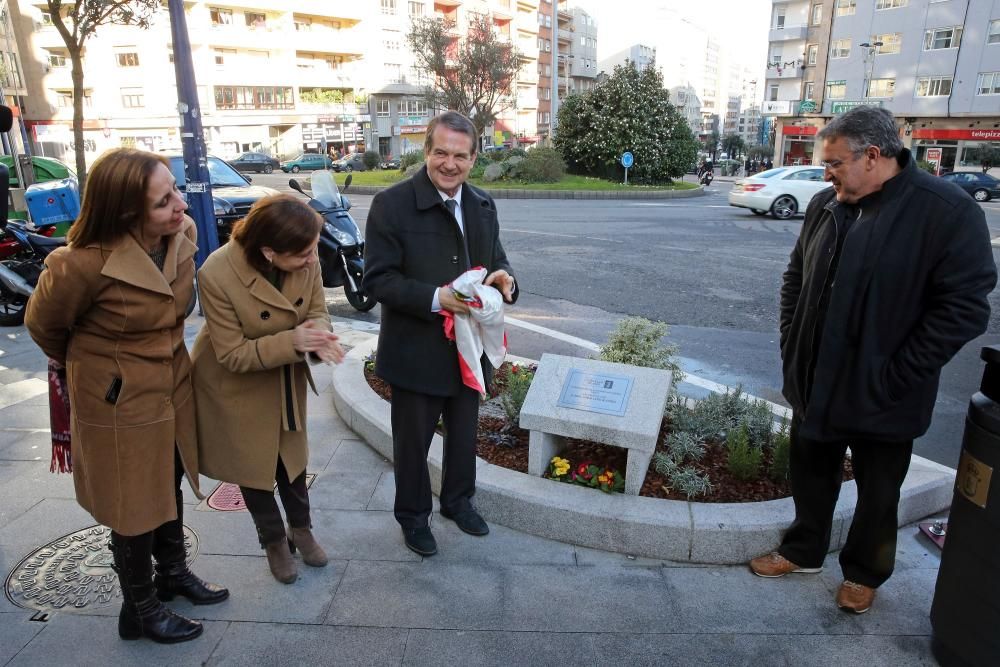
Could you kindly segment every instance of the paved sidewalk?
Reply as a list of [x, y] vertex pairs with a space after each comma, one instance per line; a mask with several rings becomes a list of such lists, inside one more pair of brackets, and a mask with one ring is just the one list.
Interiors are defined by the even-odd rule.
[[[630, 558], [535, 537], [495, 525], [487, 538], [472, 538], [435, 514], [433, 522], [441, 553], [423, 560], [405, 548], [391, 512], [394, 487], [392, 467], [349, 430], [334, 411], [329, 373], [316, 369], [320, 395], [309, 398], [311, 493], [316, 533], [332, 560], [323, 570], [300, 566], [300, 580], [286, 587], [271, 578], [247, 513], [212, 511], [188, 492], [185, 522], [198, 544], [193, 569], [203, 577], [230, 586], [232, 597], [220, 605], [196, 608], [183, 601], [170, 604], [180, 612], [205, 620], [205, 634], [195, 641], [173, 646], [121, 641], [116, 637], [117, 600], [90, 602], [84, 609], [69, 611], [83, 587], [59, 581], [75, 568], [99, 581], [110, 572], [99, 546], [52, 567], [32, 563], [87, 542], [85, 537], [58, 539], [94, 523], [75, 502], [70, 476], [49, 474], [48, 415], [43, 359], [22, 328], [10, 328], [0, 340], [0, 571], [5, 577], [40, 546], [58, 542], [18, 569], [5, 590], [24, 604], [67, 597], [70, 603], [43, 616], [0, 597], [0, 665], [66, 664], [71, 665], [327, 665], [556, 665], [567, 664], [678, 665], [931, 665], [929, 613], [940, 553], [911, 526], [900, 529], [896, 573], [881, 590], [872, 611], [858, 618], [837, 611], [832, 599], [841, 577], [833, 554], [824, 573], [769, 580], [754, 577], [745, 566], [708, 566]], [[40, 595], [27, 602], [16, 594], [29, 581], [38, 581]], [[346, 342], [365, 335], [338, 324]], [[192, 317], [188, 332], [192, 337], [201, 323]], [[203, 490], [212, 491], [216, 482], [203, 479]]]

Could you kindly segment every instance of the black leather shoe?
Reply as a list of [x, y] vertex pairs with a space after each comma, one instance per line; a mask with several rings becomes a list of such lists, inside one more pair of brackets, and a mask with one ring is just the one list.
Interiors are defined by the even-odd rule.
[[462, 531], [468, 534], [476, 536], [486, 536], [489, 532], [489, 528], [485, 520], [472, 508], [453, 513], [441, 508], [441, 515], [446, 518], [453, 520]]
[[436, 541], [429, 527], [423, 526], [418, 528], [408, 529], [403, 529], [404, 542], [409, 549], [422, 556], [431, 556], [437, 553], [437, 546]]
[[163, 568], [157, 563], [154, 583], [158, 598], [163, 601], [169, 601], [178, 595], [186, 598], [195, 605], [206, 605], [217, 604], [229, 598], [229, 590], [214, 583], [208, 583], [202, 580], [194, 574], [183, 563], [171, 568]]

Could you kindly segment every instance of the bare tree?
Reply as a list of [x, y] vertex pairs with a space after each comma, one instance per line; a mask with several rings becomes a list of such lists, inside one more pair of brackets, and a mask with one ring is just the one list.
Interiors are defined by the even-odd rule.
[[417, 66], [433, 78], [433, 83], [424, 93], [430, 106], [460, 111], [471, 118], [480, 136], [486, 127], [495, 121], [499, 113], [510, 106], [514, 80], [520, 68], [520, 54], [512, 43], [495, 33], [492, 19], [488, 14], [471, 13], [465, 36], [457, 37], [454, 22], [439, 18], [415, 18], [407, 37], [407, 42], [413, 52]]
[[86, 41], [103, 25], [130, 25], [147, 28], [153, 15], [160, 7], [160, 0], [78, 0], [74, 3], [61, 0], [47, 0], [47, 8], [53, 23], [66, 45], [72, 65], [71, 73], [73, 85], [73, 132], [77, 173], [81, 186], [85, 181], [86, 169], [83, 128], [84, 76], [82, 56]]

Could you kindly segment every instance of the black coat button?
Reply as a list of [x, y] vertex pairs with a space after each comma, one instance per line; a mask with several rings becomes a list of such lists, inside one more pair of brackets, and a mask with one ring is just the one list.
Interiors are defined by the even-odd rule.
[[456, 255], [457, 256], [452, 256], [451, 261], [451, 263], [456, 264], [458, 263], [458, 256]]
[[267, 320], [270, 318], [271, 314], [267, 310], [260, 312], [260, 316], [262, 320]]
[[300, 297], [294, 304], [297, 307], [303, 305], [304, 301], [304, 299]]

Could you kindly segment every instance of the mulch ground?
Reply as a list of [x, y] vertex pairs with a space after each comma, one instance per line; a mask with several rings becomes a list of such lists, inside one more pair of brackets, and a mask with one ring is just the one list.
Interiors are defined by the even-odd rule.
[[[787, 497], [792, 494], [788, 482], [776, 482], [766, 477], [754, 480], [740, 480], [733, 476], [727, 468], [727, 455], [723, 444], [708, 445], [705, 456], [693, 465], [700, 473], [707, 474], [713, 488], [712, 492], [696, 499], [700, 502], [722, 503], [759, 502]], [[527, 474], [528, 448], [528, 431], [519, 428], [508, 430], [505, 417], [479, 416], [477, 455], [490, 463]], [[584, 440], [568, 439], [566, 449], [559, 455], [575, 466], [586, 461], [625, 473], [627, 453], [624, 449]], [[642, 496], [679, 500], [687, 500], [685, 495], [668, 487], [667, 477], [656, 471], [651, 462], [640, 492]], [[371, 388], [385, 400], [391, 400], [391, 388], [367, 368], [364, 374]], [[665, 451], [666, 436], [669, 431], [669, 423], [664, 419], [656, 451]], [[844, 481], [854, 479], [849, 457], [844, 463]], [[502, 386], [507, 365], [497, 373], [498, 384]], [[768, 470], [770, 463], [769, 454], [765, 454], [763, 469]]]

